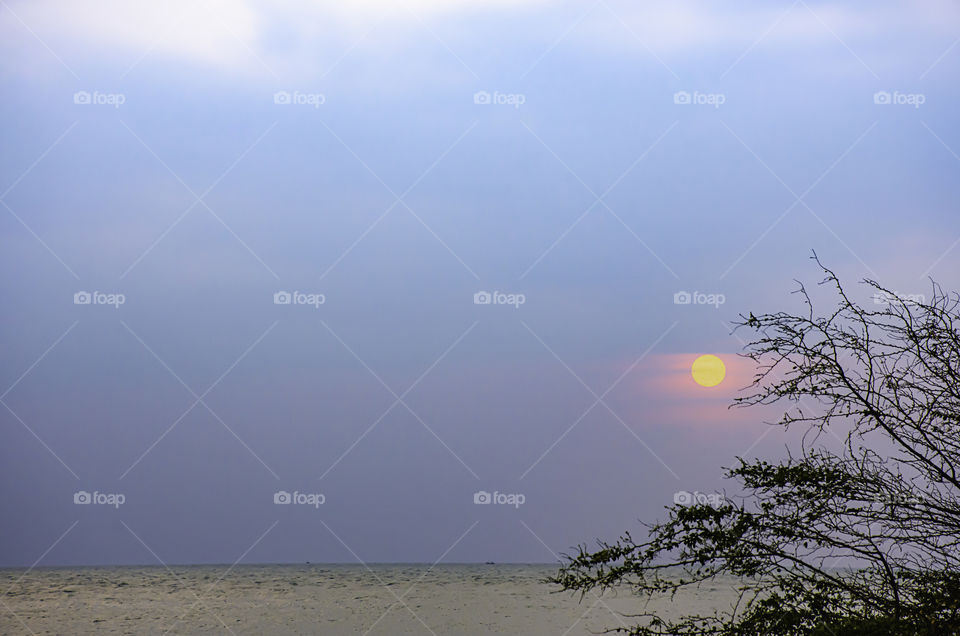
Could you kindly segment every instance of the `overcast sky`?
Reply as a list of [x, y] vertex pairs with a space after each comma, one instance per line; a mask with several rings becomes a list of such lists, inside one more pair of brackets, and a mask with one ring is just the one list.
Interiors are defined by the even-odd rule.
[[[960, 288], [960, 127], [957, 120], [960, 12], [956, 3], [718, 2], [310, 2], [194, 1], [6, 2], [0, 4], [0, 257], [5, 273], [0, 290], [0, 565], [280, 562], [550, 561], [579, 542], [618, 535], [659, 517], [678, 492], [722, 492], [721, 471], [736, 455], [778, 457], [788, 439], [761, 422], [778, 414], [726, 409], [753, 371], [735, 356], [748, 332], [729, 333], [739, 313], [801, 308], [794, 279], [817, 282], [811, 249], [849, 282], [872, 277], [903, 294], [929, 294], [929, 276], [951, 289]], [[710, 352], [727, 362], [727, 378], [716, 388], [698, 387], [689, 376], [693, 359]], [[476, 505], [483, 492], [519, 496]]]

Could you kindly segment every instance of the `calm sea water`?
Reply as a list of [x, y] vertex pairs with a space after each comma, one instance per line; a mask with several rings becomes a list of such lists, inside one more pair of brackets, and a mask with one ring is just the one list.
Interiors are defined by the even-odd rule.
[[630, 623], [621, 614], [653, 609], [673, 616], [684, 610], [721, 607], [733, 598], [732, 585], [726, 583], [706, 587], [677, 601], [659, 606], [627, 591], [612, 595], [580, 597], [558, 592], [542, 579], [557, 572], [554, 565], [338, 565], [322, 564], [214, 566], [51, 568], [0, 570], [1, 634], [215, 634], [456, 634], [587, 634]]

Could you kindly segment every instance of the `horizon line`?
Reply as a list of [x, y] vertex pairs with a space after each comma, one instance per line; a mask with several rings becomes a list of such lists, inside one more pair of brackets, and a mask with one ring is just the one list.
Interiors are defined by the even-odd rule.
[[26, 570], [88, 568], [154, 567], [159, 568], [190, 567], [221, 566], [235, 568], [245, 566], [355, 566], [360, 568], [378, 566], [424, 566], [429, 568], [441, 566], [472, 565], [506, 565], [559, 566], [560, 562], [493, 561], [432, 562], [401, 561], [375, 561], [360, 563], [353, 561], [349, 562], [337, 561], [305, 561], [303, 562], [252, 562], [232, 564], [224, 562], [204, 562], [160, 564], [156, 563], [88, 564], [42, 565], [31, 566], [23, 565], [0, 565], [0, 570]]

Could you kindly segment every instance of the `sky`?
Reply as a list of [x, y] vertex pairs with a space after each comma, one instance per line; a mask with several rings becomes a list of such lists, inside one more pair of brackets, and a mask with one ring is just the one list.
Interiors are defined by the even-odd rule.
[[[25, 2], [0, 1], [0, 258], [5, 274], [0, 281], [0, 566], [289, 562], [552, 562], [577, 544], [634, 532], [689, 495], [724, 493], [723, 469], [739, 456], [777, 459], [797, 437], [764, 424], [779, 412], [727, 408], [754, 372], [738, 354], [751, 334], [731, 327], [741, 313], [804, 309], [793, 290], [819, 281], [812, 251], [871, 303], [859, 280], [870, 277], [901, 294], [929, 295], [931, 277], [948, 289], [960, 289], [960, 89], [960, 8], [954, 3], [718, 2], [381, 1], [318, 3], [288, 0]], [[713, 389], [695, 384], [689, 367], [701, 353], [722, 357], [728, 376]]]

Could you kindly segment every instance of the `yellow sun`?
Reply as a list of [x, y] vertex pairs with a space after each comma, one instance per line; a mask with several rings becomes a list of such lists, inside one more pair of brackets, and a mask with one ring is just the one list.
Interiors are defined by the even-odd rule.
[[725, 365], [721, 359], [714, 355], [701, 355], [693, 362], [691, 370], [692, 376], [695, 382], [704, 387], [713, 387], [719, 384], [724, 380], [726, 373]]

